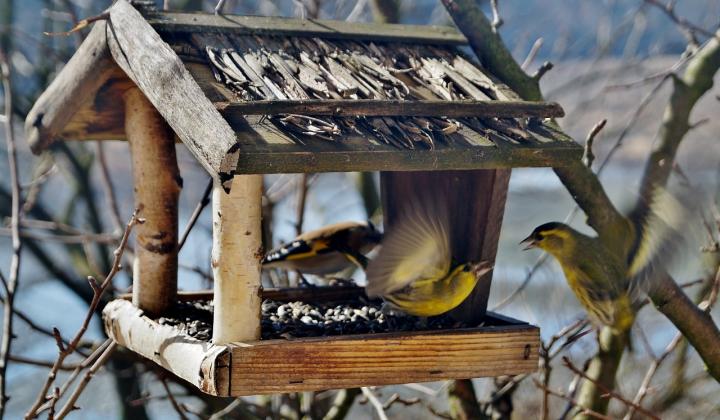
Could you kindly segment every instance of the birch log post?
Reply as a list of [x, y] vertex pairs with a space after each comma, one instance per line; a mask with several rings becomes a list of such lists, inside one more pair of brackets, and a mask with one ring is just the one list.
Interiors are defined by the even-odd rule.
[[213, 235], [212, 264], [214, 280], [214, 304], [213, 341], [217, 346], [236, 341], [256, 340], [260, 338], [261, 294], [261, 282], [260, 277], [262, 250], [261, 205], [262, 175], [236, 175], [233, 180], [231, 191], [227, 194], [217, 180], [213, 192], [212, 207], [213, 215]]
[[133, 269], [133, 303], [150, 315], [160, 315], [175, 302], [177, 291], [177, 282], [178, 200], [182, 182], [177, 165], [173, 133], [162, 117], [138, 88], [132, 88], [124, 94], [126, 116], [125, 127], [132, 157], [135, 206], [141, 210], [141, 215], [147, 221], [136, 229], [136, 256]]

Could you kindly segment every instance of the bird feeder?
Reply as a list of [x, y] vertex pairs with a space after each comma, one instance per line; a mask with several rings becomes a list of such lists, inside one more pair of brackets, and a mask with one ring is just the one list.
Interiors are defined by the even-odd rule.
[[[492, 272], [480, 280], [472, 295], [452, 314], [470, 328], [261, 340], [261, 304], [266, 297], [279, 301], [323, 301], [357, 298], [362, 288], [323, 288], [263, 290], [260, 282], [262, 250], [261, 229], [262, 174], [344, 171], [380, 171], [385, 227], [392, 226], [400, 213], [400, 204], [419, 188], [441, 188], [452, 203], [454, 237], [472, 238], [455, 244], [458, 261], [494, 261], [511, 167], [558, 167], [581, 157], [581, 148], [559, 130], [551, 118], [563, 116], [563, 110], [555, 103], [525, 102], [459, 49], [468, 41], [452, 28], [188, 13], [168, 13], [136, 8], [125, 0], [119, 0], [108, 10], [107, 19], [97, 21], [82, 45], [37, 102], [26, 120], [26, 133], [32, 152], [39, 153], [56, 140], [127, 140], [131, 150], [135, 201], [147, 223], [137, 228], [132, 297], [109, 302], [102, 315], [110, 338], [213, 395], [233, 396], [356, 387], [526, 373], [537, 369], [539, 328], [486, 311]], [[174, 151], [179, 141], [214, 179], [212, 200], [214, 291], [177, 292], [178, 197], [181, 185]], [[212, 339], [202, 340], [157, 321], [178, 302], [213, 299]]]

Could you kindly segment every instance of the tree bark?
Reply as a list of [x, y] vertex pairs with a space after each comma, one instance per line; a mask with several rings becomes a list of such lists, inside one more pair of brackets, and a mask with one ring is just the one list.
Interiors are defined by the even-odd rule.
[[261, 199], [262, 195], [262, 175], [239, 175], [234, 177], [232, 190], [227, 194], [218, 181], [214, 187], [212, 200], [213, 232], [212, 262], [214, 281], [214, 303], [213, 342], [217, 345], [235, 341], [256, 340], [260, 338], [261, 295], [260, 262], [262, 255]]
[[138, 88], [134, 88], [125, 93], [126, 117], [125, 125], [132, 156], [133, 176], [136, 208], [140, 208], [140, 216], [147, 221], [135, 228], [137, 232], [133, 273], [133, 304], [152, 315], [160, 315], [175, 303], [177, 288], [178, 199], [182, 183], [176, 161], [174, 138], [170, 129], [163, 119]]

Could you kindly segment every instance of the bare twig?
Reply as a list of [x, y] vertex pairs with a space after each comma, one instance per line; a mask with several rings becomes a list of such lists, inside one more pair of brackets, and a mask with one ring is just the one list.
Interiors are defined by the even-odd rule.
[[696, 46], [699, 45], [695, 35], [697, 33], [711, 38], [717, 36], [711, 31], [707, 30], [692, 23], [686, 19], [678, 16], [675, 11], [674, 6], [675, 2], [671, 1], [665, 4], [662, 3], [658, 0], [644, 0], [646, 3], [656, 7], [663, 11], [677, 26], [684, 30], [685, 34], [690, 42]]
[[[65, 235], [43, 234], [31, 232], [24, 230], [19, 233], [22, 238], [32, 239], [40, 241], [57, 242], [67, 244], [85, 244], [89, 243], [110, 244], [116, 244], [120, 238], [116, 235], [112, 234], [96, 234], [90, 233], [78, 235]], [[0, 228], [0, 236], [13, 236], [12, 228]]]
[[575, 399], [571, 397], [546, 387], [537, 380], [538, 379], [533, 378], [534, 383], [537, 387], [542, 389], [549, 394], [557, 397], [562, 399], [566, 401], [572, 405], [572, 407], [576, 407], [580, 410], [580, 414], [583, 414], [595, 418], [603, 420], [612, 420], [612, 418], [610, 417], [583, 407], [579, 405]]
[[18, 285], [22, 243], [20, 236], [21, 204], [19, 174], [12, 116], [13, 110], [13, 98], [11, 84], [10, 66], [4, 51], [0, 48], [0, 71], [4, 94], [5, 133], [9, 167], [11, 188], [11, 219], [12, 241], [12, 254], [8, 279], [6, 285], [6, 293], [3, 314], [3, 325], [2, 340], [0, 344], [0, 418], [4, 418], [6, 404], [9, 398], [7, 394], [7, 377], [6, 372], [11, 350], [11, 346], [14, 335], [13, 328], [14, 296]]
[[304, 172], [301, 176], [298, 187], [298, 200], [296, 212], [296, 224], [295, 226], [297, 235], [301, 235], [304, 222], [304, 218], [308, 189], [308, 174]]
[[545, 61], [531, 77], [536, 80], [538, 81], [550, 70], [555, 66], [550, 62], [549, 61]]
[[356, 4], [348, 15], [345, 20], [352, 22], [357, 21], [362, 14], [365, 10], [368, 4], [368, 0], [357, 0]]
[[500, 17], [498, 5], [498, 0], [492, 0], [490, 1], [492, 12], [492, 16], [493, 18], [491, 24], [493, 32], [497, 33], [499, 28], [503, 25], [504, 22], [502, 18]]
[[[113, 341], [103, 352], [97, 360], [85, 374], [83, 378], [60, 411], [57, 413], [57, 420], [61, 420], [67, 416], [72, 411], [79, 409], [75, 404], [85, 388], [100, 368], [105, 364], [116, 348], [117, 344]], [[61, 396], [58, 390], [55, 400], [56, 402]]]
[[368, 400], [373, 406], [377, 413], [380, 420], [388, 420], [387, 416], [384, 410], [383, 404], [379, 400], [375, 394], [367, 387], [362, 387], [361, 389], [362, 393], [366, 396]]
[[526, 71], [530, 65], [531, 65], [544, 42], [544, 39], [540, 36], [533, 44], [528, 54], [525, 59], [521, 65], [521, 68]]
[[633, 407], [634, 409], [655, 420], [660, 420], [660, 418], [646, 409], [637, 404], [628, 400], [616, 392], [608, 388], [600, 382], [589, 377], [586, 373], [574, 366], [570, 360], [566, 357], [563, 357], [563, 363], [569, 370], [585, 379], [594, 383], [605, 393], [607, 397], [613, 398], [623, 403], [629, 407]]
[[53, 367], [50, 371], [46, 381], [38, 395], [36, 400], [26, 414], [24, 418], [29, 419], [37, 417], [39, 410], [48, 399], [53, 399], [53, 396], [48, 396], [48, 392], [55, 381], [59, 368], [67, 357], [73, 352], [84, 335], [105, 291], [107, 290], [116, 274], [120, 271], [121, 267], [120, 262], [132, 228], [137, 224], [144, 223], [144, 219], [138, 218], [138, 210], [136, 210], [127, 224], [119, 246], [114, 252], [114, 257], [111, 270], [100, 285], [93, 277], [89, 277], [88, 281], [93, 291], [93, 295], [92, 300], [89, 305], [88, 310], [80, 328], [67, 346], [63, 344], [58, 331], [56, 334], [59, 352], [58, 356]]
[[196, 206], [182, 234], [178, 243], [178, 253], [185, 243], [191, 231], [205, 207], [209, 204], [213, 185], [213, 181], [214, 180], [210, 179], [206, 187], [200, 200]]
[[584, 151], [582, 159], [584, 164], [588, 167], [591, 167], [593, 162], [595, 158], [593, 151], [593, 147], [594, 141], [596, 137], [599, 133], [605, 126], [607, 122], [607, 119], [603, 119], [596, 124], [595, 125], [588, 134], [584, 147]]
[[184, 410], [177, 401], [173, 395], [168, 385], [167, 381], [164, 377], [159, 379], [163, 387], [172, 406], [175, 410], [181, 420], [189, 420]]
[[[28, 365], [34, 366], [47, 367], [49, 368], [53, 366], [54, 362], [34, 359], [21, 356], [14, 355], [10, 355], [8, 360], [15, 362]], [[71, 371], [77, 368], [80, 365], [63, 365], [58, 369], [65, 371]]]
[[662, 363], [676, 348], [683, 338], [682, 334], [678, 333], [667, 346], [663, 353], [658, 357], [654, 359], [650, 367], [646, 373], [636, 395], [633, 400], [633, 405], [629, 406], [629, 410], [622, 420], [631, 420], [637, 411], [636, 407], [639, 407], [648, 392], [650, 383], [653, 377]]
[[386, 410], [390, 408], [393, 404], [397, 403], [401, 404], [405, 406], [409, 406], [417, 404], [421, 402], [421, 399], [416, 397], [417, 398], [404, 399], [400, 397], [398, 393], [394, 393], [387, 399], [383, 405], [383, 408]]
[[59, 395], [64, 395], [68, 389], [79, 375], [82, 370], [86, 368], [92, 364], [102, 355], [109, 345], [113, 342], [112, 339], [106, 339], [103, 343], [98, 346], [93, 353], [88, 356], [77, 366], [66, 380], [64, 384], [60, 388]]
[[101, 141], [96, 141], [95, 144], [96, 153], [100, 170], [100, 179], [110, 213], [112, 225], [115, 233], [119, 234], [123, 228], [122, 220], [120, 214], [115, 192], [112, 184], [108, 166], [103, 145]]

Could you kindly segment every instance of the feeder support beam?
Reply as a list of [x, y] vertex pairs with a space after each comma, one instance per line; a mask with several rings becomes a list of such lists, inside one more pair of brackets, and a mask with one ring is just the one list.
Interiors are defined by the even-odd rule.
[[217, 180], [214, 187], [212, 202], [213, 234], [212, 263], [214, 281], [214, 303], [213, 344], [220, 345], [238, 341], [252, 341], [260, 338], [261, 299], [260, 261], [262, 256], [261, 202], [262, 194], [262, 175], [236, 175], [233, 180], [231, 191], [227, 194]]
[[125, 128], [130, 146], [132, 158], [135, 206], [140, 209], [140, 215], [146, 222], [136, 227], [136, 236], [135, 259], [133, 269], [133, 303], [150, 315], [162, 314], [174, 304], [177, 292], [177, 278], [178, 260], [177, 253], [178, 231], [178, 200], [182, 182], [177, 164], [173, 132], [162, 117], [138, 88], [132, 88], [125, 93]]

